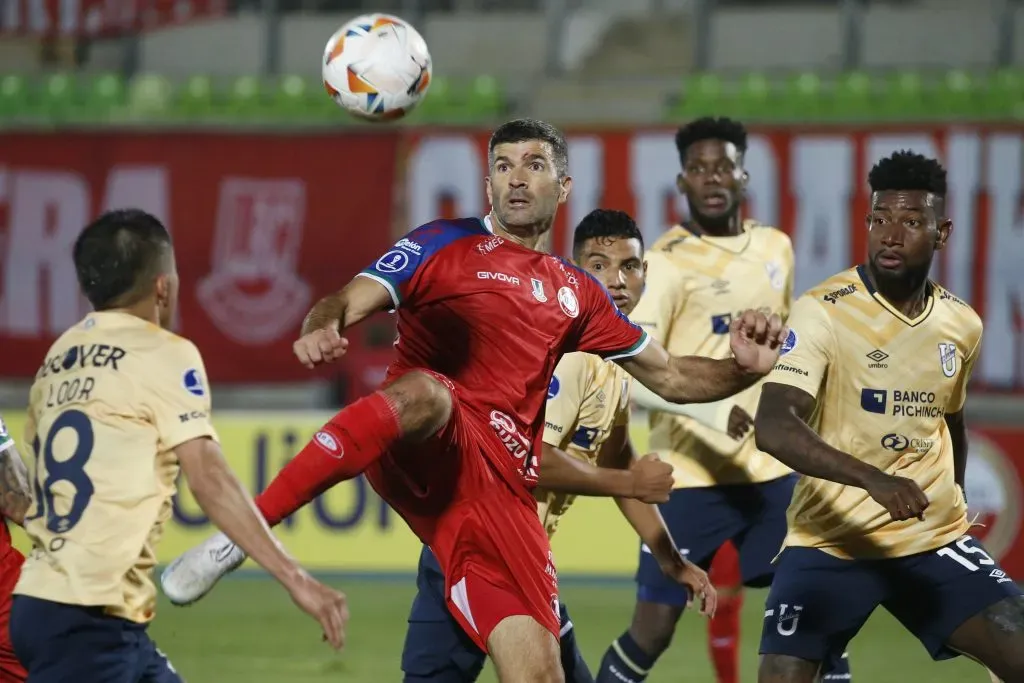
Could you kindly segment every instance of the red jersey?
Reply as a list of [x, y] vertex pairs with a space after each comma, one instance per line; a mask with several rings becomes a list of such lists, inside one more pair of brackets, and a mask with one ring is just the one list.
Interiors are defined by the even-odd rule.
[[422, 367], [443, 374], [459, 385], [467, 408], [488, 422], [507, 448], [502, 457], [487, 455], [493, 466], [513, 488], [525, 493], [536, 484], [547, 390], [556, 365], [563, 354], [576, 351], [591, 352], [611, 361], [638, 354], [649, 342], [645, 333], [619, 312], [604, 287], [589, 274], [561, 258], [538, 252], [491, 233], [484, 219], [438, 220], [415, 229], [359, 275], [378, 281], [390, 292], [398, 317], [397, 357], [388, 370], [389, 379]]

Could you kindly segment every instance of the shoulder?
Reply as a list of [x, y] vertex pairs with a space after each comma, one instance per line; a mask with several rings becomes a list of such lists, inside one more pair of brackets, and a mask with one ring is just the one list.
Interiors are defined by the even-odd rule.
[[963, 330], [964, 336], [967, 340], [976, 343], [983, 331], [983, 320], [973, 307], [940, 285], [933, 282], [933, 295], [935, 299], [935, 305], [939, 308], [941, 315], [955, 321], [957, 328]]
[[793, 249], [790, 236], [776, 227], [751, 219], [744, 220], [744, 226], [746, 230], [752, 233], [752, 237], [765, 249], [774, 253], [792, 253]]
[[433, 221], [417, 227], [396, 243], [392, 251], [403, 252], [413, 256], [422, 256], [426, 252], [435, 252], [461, 239], [475, 236], [482, 237], [491, 235], [481, 220], [477, 218], [465, 218], [463, 219], [442, 219]]
[[654, 253], [669, 254], [674, 252], [683, 247], [684, 245], [689, 246], [699, 243], [699, 238], [695, 236], [680, 226], [676, 225], [671, 228], [661, 235], [649, 248], [648, 254]]
[[814, 299], [823, 304], [829, 304], [835, 307], [849, 297], [862, 296], [871, 296], [855, 268], [838, 273], [830, 277], [807, 290], [800, 298], [802, 299], [809, 298]]

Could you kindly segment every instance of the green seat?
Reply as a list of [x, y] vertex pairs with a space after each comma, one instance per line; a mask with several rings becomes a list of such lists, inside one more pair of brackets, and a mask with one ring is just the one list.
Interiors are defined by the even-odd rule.
[[937, 115], [947, 119], [977, 119], [985, 117], [985, 104], [980, 91], [979, 85], [968, 71], [958, 69], [947, 71], [929, 94], [929, 106]]
[[107, 121], [118, 116], [122, 113], [127, 101], [127, 93], [124, 81], [120, 75], [115, 73], [104, 73], [93, 76], [86, 81], [82, 94], [81, 117], [88, 120], [99, 121]]
[[491, 76], [483, 75], [477, 77], [468, 85], [466, 96], [466, 109], [468, 114], [481, 119], [488, 119], [502, 114], [506, 108], [506, 101], [500, 84], [497, 79]]
[[844, 73], [836, 80], [825, 105], [833, 119], [844, 121], [858, 121], [871, 118], [876, 115], [876, 100], [873, 88], [873, 81], [869, 75], [860, 71]]
[[138, 120], [161, 120], [169, 115], [173, 100], [173, 87], [166, 77], [156, 74], [141, 74], [132, 79], [128, 87], [126, 105], [126, 118]]
[[273, 117], [295, 120], [310, 116], [312, 105], [311, 98], [325, 99], [331, 104], [330, 97], [320, 88], [314, 88], [310, 82], [301, 76], [292, 74], [279, 78], [267, 94], [268, 114]]
[[215, 113], [216, 103], [213, 83], [210, 77], [203, 75], [194, 75], [186, 80], [180, 89], [175, 93], [174, 102], [174, 113], [177, 117], [187, 119], [201, 119], [209, 117]]
[[253, 119], [266, 114], [264, 85], [259, 78], [254, 76], [242, 76], [233, 81], [230, 87], [225, 105], [225, 113], [240, 119]]
[[880, 113], [886, 120], [918, 120], [934, 118], [934, 114], [929, 107], [924, 80], [919, 73], [911, 71], [901, 71], [893, 74], [883, 81], [883, 93], [880, 104]]
[[763, 74], [755, 72], [748, 74], [738, 83], [733, 98], [721, 98], [719, 114], [735, 116], [750, 121], [767, 120], [776, 118], [777, 112], [777, 104], [770, 80]]
[[7, 74], [0, 76], [0, 120], [14, 120], [29, 117], [33, 112], [29, 82], [22, 74]]
[[1020, 118], [1021, 114], [1020, 109], [1024, 102], [1024, 73], [1015, 69], [1001, 69], [990, 74], [983, 79], [983, 93], [981, 97], [986, 118], [1007, 119]]
[[687, 78], [684, 82], [682, 93], [669, 112], [673, 120], [684, 120], [714, 115], [721, 115], [726, 104], [725, 89], [721, 80], [716, 74], [700, 74]]
[[785, 83], [781, 106], [785, 118], [789, 121], [819, 121], [828, 117], [829, 113], [825, 96], [824, 87], [820, 76], [815, 73], [807, 72], [793, 75]]
[[43, 79], [38, 94], [39, 116], [50, 121], [65, 121], [74, 119], [79, 114], [78, 107], [81, 101], [79, 97], [78, 85], [74, 75], [62, 72], [49, 75]]

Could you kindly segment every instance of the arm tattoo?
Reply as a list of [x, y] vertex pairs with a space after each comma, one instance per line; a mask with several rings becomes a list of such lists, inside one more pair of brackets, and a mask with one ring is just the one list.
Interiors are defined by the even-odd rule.
[[19, 453], [15, 447], [11, 447], [0, 453], [0, 512], [5, 517], [21, 525], [24, 523], [24, 517], [31, 503], [31, 497], [27, 471]]
[[806, 421], [814, 411], [815, 398], [803, 390], [785, 385], [769, 382], [764, 385], [755, 421], [755, 436], [757, 447], [766, 452], [796, 471], [808, 476], [851, 486], [863, 487], [866, 481], [879, 473], [878, 469], [829, 445], [818, 436]]

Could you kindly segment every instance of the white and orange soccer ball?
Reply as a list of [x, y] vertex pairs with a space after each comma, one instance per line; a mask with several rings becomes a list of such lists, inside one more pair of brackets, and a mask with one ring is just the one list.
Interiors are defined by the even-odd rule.
[[377, 121], [393, 120], [404, 116], [420, 102], [428, 90], [432, 73], [431, 59], [425, 41], [412, 25], [395, 16], [380, 13], [359, 16], [348, 22], [332, 35], [325, 48], [322, 71], [325, 88], [330, 96], [344, 109], [361, 118]]

